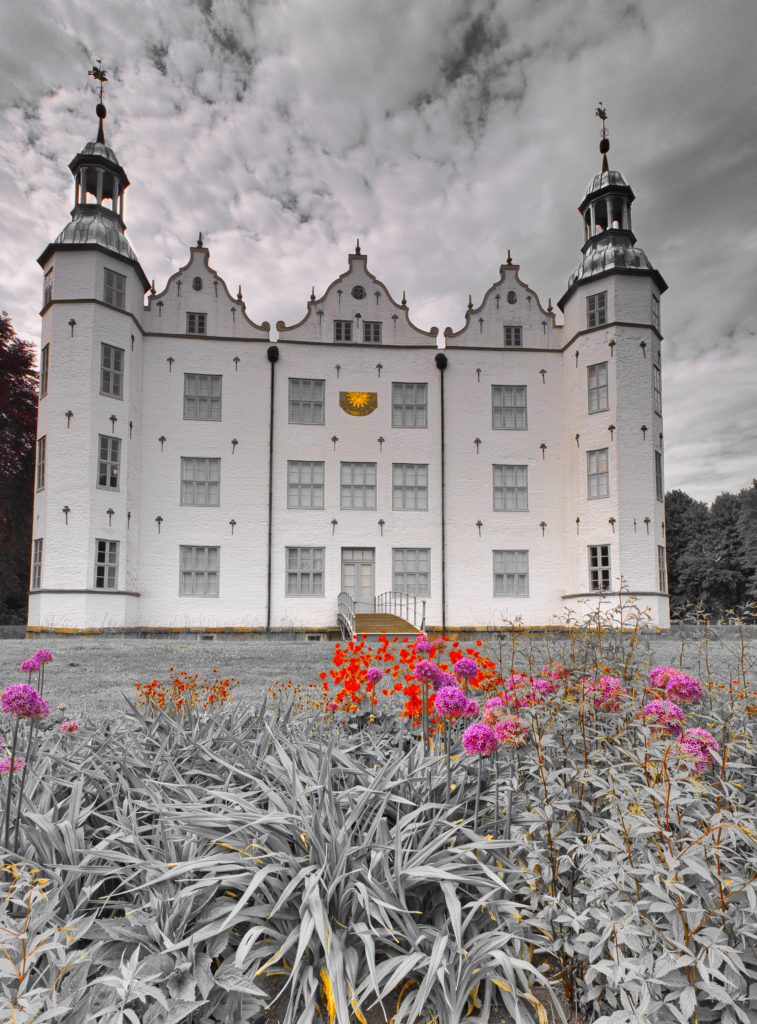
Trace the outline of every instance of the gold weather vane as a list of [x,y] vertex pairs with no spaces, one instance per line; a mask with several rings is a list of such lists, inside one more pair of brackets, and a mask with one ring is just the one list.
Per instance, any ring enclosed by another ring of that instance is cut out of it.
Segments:
[[104,143],[104,129],[103,124],[104,120],[107,115],[107,111],[103,102],[104,94],[104,86],[108,81],[107,72],[102,66],[102,61],[99,57],[96,62],[88,73],[88,76],[93,77],[99,84],[99,101],[96,107],[96,113],[99,119],[99,125],[97,139],[97,143]]

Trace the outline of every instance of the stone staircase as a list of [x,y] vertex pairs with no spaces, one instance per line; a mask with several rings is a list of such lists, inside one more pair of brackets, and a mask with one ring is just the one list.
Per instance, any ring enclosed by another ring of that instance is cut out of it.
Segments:
[[357,613],[355,617],[355,633],[361,638],[365,633],[369,641],[374,641],[380,636],[385,636],[391,639],[395,637],[403,638],[417,635],[420,631],[408,621],[396,615],[384,613]]

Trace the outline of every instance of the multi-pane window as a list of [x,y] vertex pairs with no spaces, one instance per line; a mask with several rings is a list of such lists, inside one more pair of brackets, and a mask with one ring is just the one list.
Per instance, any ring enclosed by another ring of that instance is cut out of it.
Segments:
[[504,326],[504,341],[505,347],[522,347],[522,326]]
[[381,344],[382,339],[381,334],[381,322],[363,321],[363,342],[369,344]]
[[655,487],[657,500],[664,501],[663,457],[661,452],[655,450],[654,454],[655,468]]
[[325,547],[286,547],[286,596],[324,596],[325,592],[324,576],[325,558]]
[[393,591],[423,597],[430,597],[430,569],[431,553],[429,548],[394,548],[393,553]]
[[186,330],[187,334],[203,335],[207,335],[207,314],[202,312],[187,312],[187,326]]
[[609,456],[607,447],[587,452],[587,498],[601,498],[609,496]]
[[44,274],[43,289],[43,306],[47,306],[52,301],[53,289],[53,267]]
[[97,487],[118,490],[119,485],[121,439],[107,435],[99,435],[97,482]]
[[662,415],[662,401],[661,378],[661,371],[659,365],[653,365],[653,388],[654,410],[658,415]]
[[334,342],[352,342],[352,320],[334,320]]
[[121,308],[125,308],[126,276],[104,267],[104,301],[109,304]]
[[492,429],[527,429],[527,386],[500,385],[492,385]]
[[660,298],[656,295],[652,295],[652,299],[651,318],[653,327],[660,331]]
[[428,464],[408,464],[402,463],[392,465],[392,509],[397,510],[428,510]]
[[44,397],[47,393],[48,389],[49,365],[50,346],[47,344],[41,349],[40,368],[40,389],[39,387],[40,398]]
[[667,593],[667,577],[666,554],[665,547],[658,545],[658,566],[659,590],[663,593]]
[[608,362],[603,362],[587,366],[588,392],[588,413],[594,413],[608,410],[609,406],[608,371]]
[[100,390],[101,394],[121,399],[123,394],[124,349],[101,343],[101,371]]
[[493,507],[495,511],[528,511],[528,467],[523,465],[493,465]]
[[325,380],[289,378],[289,423],[296,424],[324,424],[325,396]]
[[586,299],[587,307],[587,321],[588,327],[594,327],[607,323],[607,291],[588,295]]
[[376,509],[376,463],[352,462],[342,462],[340,466],[340,508],[345,509]]
[[181,457],[181,480],[180,503],[184,505],[205,506],[218,506],[220,502],[220,478],[221,462],[220,458],[191,457]]
[[37,589],[41,587],[42,571],[43,549],[43,538],[33,539],[32,566],[32,578],[31,585],[32,589]]
[[95,577],[94,582],[95,589],[116,590],[118,579],[118,567],[119,541],[96,539]]
[[529,554],[527,550],[494,550],[493,558],[494,596],[517,597],[527,597],[529,593]]
[[398,383],[394,382],[392,386],[392,427],[427,427],[427,383]]
[[593,545],[588,547],[589,559],[589,583],[591,591],[597,591],[610,590],[610,545]]
[[42,436],[37,441],[37,462],[36,485],[36,490],[42,490],[45,486],[46,464],[46,436]]
[[221,421],[222,384],[222,375],[192,374],[184,373],[184,420],[204,420]]
[[303,509],[324,509],[324,462],[314,461],[292,461],[287,462],[287,507]]
[[217,597],[219,593],[220,561],[220,548],[216,546],[194,546],[180,545],[180,595]]

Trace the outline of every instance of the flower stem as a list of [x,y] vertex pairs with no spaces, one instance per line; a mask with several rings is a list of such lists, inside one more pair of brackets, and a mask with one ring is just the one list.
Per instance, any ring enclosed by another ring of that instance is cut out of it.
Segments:
[[10,827],[11,791],[13,777],[19,725],[20,718],[16,717],[15,722],[12,739],[8,778],[6,803],[4,819],[3,843],[7,850],[9,845]]

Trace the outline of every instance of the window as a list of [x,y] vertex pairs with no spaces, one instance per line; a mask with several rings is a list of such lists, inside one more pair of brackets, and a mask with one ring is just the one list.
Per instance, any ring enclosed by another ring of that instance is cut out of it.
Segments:
[[608,373],[608,364],[607,361],[587,366],[588,390],[588,413],[594,413],[608,410],[609,406]]
[[595,545],[589,547],[589,582],[591,591],[597,591],[610,590],[610,545]]
[[653,365],[653,389],[654,411],[657,415],[662,415],[661,373],[661,368],[657,365]]
[[37,464],[36,487],[38,491],[44,489],[45,485],[46,465],[46,436],[41,436],[37,442]]
[[659,333],[660,327],[660,300],[658,296],[653,294],[652,299],[651,317],[653,326]]
[[325,596],[324,581],[325,548],[321,547],[286,547],[286,596]]
[[345,509],[376,509],[376,463],[348,462],[342,462],[340,468],[340,508]]
[[334,320],[334,342],[352,342],[352,320]]
[[49,343],[41,349],[40,370],[40,398],[46,396],[48,389],[49,363]]
[[587,296],[587,321],[588,327],[594,327],[607,323],[607,292],[603,291],[592,295]]
[[222,375],[190,374],[184,373],[184,420],[198,420],[221,421]]
[[392,509],[397,510],[428,510],[428,464],[406,464],[392,464]]
[[369,344],[381,344],[381,322],[363,321],[363,342]]
[[207,314],[198,312],[187,312],[187,334],[203,335],[207,335]]
[[220,476],[221,462],[220,458],[189,457],[181,457],[181,475],[180,504],[190,506],[220,506]]
[[427,427],[427,384],[401,383],[392,383],[392,427]]
[[657,500],[664,501],[663,457],[661,452],[655,450],[654,454],[655,466],[655,482],[656,496]]
[[527,429],[527,386],[514,386],[492,385],[492,429]]
[[287,507],[305,509],[324,509],[324,462],[296,461],[288,461],[287,466]]
[[125,308],[126,277],[108,268],[104,268],[104,301],[108,304],[122,309]]
[[589,499],[609,497],[609,457],[607,448],[587,452],[587,495]]
[[94,583],[95,589],[116,590],[118,579],[118,561],[119,541],[97,539],[96,547],[95,579]]
[[393,553],[393,591],[423,597],[430,597],[430,548],[394,548]]
[[121,439],[112,436],[104,435],[99,435],[98,471],[97,476],[97,485],[100,488],[119,490],[120,452]]
[[33,539],[32,566],[32,578],[31,585],[32,589],[37,589],[41,587],[42,569],[43,547],[43,538]]
[[123,391],[124,350],[104,343],[101,346],[101,379],[100,394],[122,399]]
[[667,593],[667,578],[666,555],[665,546],[658,546],[658,566],[659,590],[663,593]]
[[43,307],[48,305],[52,301],[53,291],[53,267],[45,273],[43,281]]
[[505,347],[522,347],[522,326],[504,326],[504,341]]
[[493,465],[493,507],[495,511],[528,511],[528,467],[520,465]]
[[494,596],[517,597],[529,597],[529,554],[527,550],[494,550],[493,556]]
[[180,595],[189,596],[198,596],[217,597],[219,593],[220,548],[216,547],[180,545]]
[[294,378],[289,378],[289,423],[298,424],[324,424],[325,388],[325,381]]

